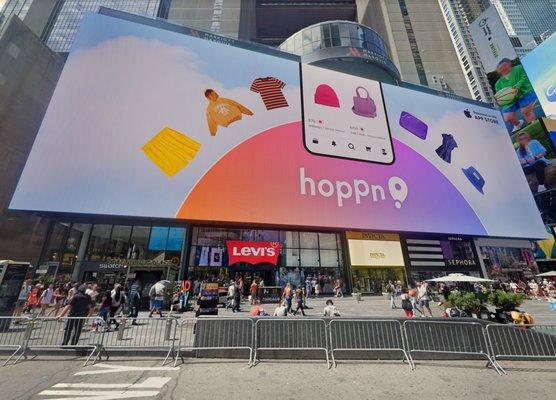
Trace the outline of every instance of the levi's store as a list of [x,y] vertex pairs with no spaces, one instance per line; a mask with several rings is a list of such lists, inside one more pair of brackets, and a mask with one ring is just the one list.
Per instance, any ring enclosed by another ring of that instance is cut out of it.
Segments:
[[295,286],[303,284],[309,279],[320,282],[323,293],[332,294],[335,279],[344,279],[345,265],[340,234],[335,232],[313,232],[267,229],[216,227],[193,227],[191,231],[191,243],[186,275],[193,280],[218,281],[221,286],[228,286],[230,279],[243,278],[245,291],[247,291],[253,279],[263,279],[266,287],[282,287],[289,282]]

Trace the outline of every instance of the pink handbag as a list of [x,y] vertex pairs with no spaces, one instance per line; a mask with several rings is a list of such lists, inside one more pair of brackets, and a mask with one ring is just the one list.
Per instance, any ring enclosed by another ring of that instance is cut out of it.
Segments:
[[[370,96],[368,91],[363,87],[360,86],[356,88],[356,94],[353,98],[354,104],[352,110],[355,114],[360,116],[374,118],[377,116],[376,111],[376,106],[374,100]],[[364,91],[365,97],[360,96],[360,90]]]

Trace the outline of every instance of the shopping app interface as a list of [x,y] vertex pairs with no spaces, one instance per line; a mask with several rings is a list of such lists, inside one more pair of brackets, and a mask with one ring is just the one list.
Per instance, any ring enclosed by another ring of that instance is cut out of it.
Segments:
[[345,158],[383,164],[391,164],[394,160],[392,143],[379,82],[308,65],[302,65],[304,140],[306,148],[314,154]]

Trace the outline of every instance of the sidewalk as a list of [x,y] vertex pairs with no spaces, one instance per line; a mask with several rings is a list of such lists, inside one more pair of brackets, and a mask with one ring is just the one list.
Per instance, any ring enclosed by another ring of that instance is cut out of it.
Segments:
[[[356,302],[354,298],[350,296],[339,298],[324,296],[322,297],[309,299],[307,304],[310,308],[305,311],[308,316],[322,316],[326,300],[331,299],[340,313],[342,317],[349,317],[353,318],[358,317],[389,317],[402,318],[405,316],[403,310],[400,308],[392,310],[389,305],[389,301],[386,296],[371,296],[363,297],[361,302]],[[556,324],[556,311],[549,311],[549,306],[546,301],[526,300],[520,309],[529,312],[534,316],[536,323],[541,324]],[[251,307],[247,301],[242,303],[241,313],[234,313],[229,309],[219,308],[219,317],[247,316]],[[276,303],[262,304],[265,309],[271,316],[276,306]],[[440,308],[433,302],[431,302],[431,309],[435,317],[440,317]],[[185,312],[187,313],[177,314],[186,317],[194,317],[194,312]],[[148,317],[148,312],[141,312],[140,317]],[[398,298],[396,303],[399,307],[401,302]],[[302,317],[300,314],[295,318]],[[166,316],[168,312],[163,313]]]

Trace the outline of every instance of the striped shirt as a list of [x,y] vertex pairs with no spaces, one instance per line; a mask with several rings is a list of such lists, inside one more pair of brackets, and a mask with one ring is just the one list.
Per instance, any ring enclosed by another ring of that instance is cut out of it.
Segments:
[[285,83],[274,77],[267,77],[265,78],[258,78],[253,81],[251,85],[250,90],[261,95],[264,104],[267,110],[270,110],[278,108],[287,107],[288,104],[282,92],[282,89],[285,85]]

